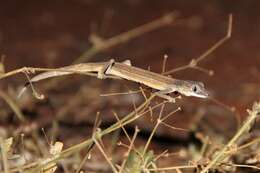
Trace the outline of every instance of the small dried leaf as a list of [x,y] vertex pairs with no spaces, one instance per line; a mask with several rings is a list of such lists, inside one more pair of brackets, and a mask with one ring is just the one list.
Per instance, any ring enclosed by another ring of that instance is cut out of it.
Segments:
[[[51,145],[50,150],[49,149],[50,154],[56,157],[55,155],[60,153],[61,152],[63,147],[63,143],[61,142],[55,142],[55,144],[53,145]],[[55,172],[57,168],[56,163],[51,163],[47,165],[46,165],[43,171],[43,173],[53,173]],[[48,159],[44,160],[46,161],[50,160]]]
[[6,152],[9,152],[11,148],[11,146],[13,143],[13,138],[11,137],[9,138],[4,140],[4,146],[2,147],[4,147]]
[[61,142],[55,142],[55,144],[53,145],[51,145],[50,150],[51,151],[49,151],[51,155],[55,155],[60,153],[61,152],[63,147],[63,143]]

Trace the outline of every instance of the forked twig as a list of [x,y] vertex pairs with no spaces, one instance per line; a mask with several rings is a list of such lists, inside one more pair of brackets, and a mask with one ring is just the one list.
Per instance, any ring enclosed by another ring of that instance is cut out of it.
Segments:
[[124,126],[123,126],[121,121],[118,116],[116,112],[113,112],[113,114],[115,117],[118,123],[119,122],[121,126],[121,127],[127,138],[130,143],[131,141],[131,139],[126,130]]
[[183,70],[190,68],[197,69],[197,70],[205,72],[209,74],[209,75],[213,75],[214,72],[211,70],[207,70],[201,67],[197,66],[199,62],[200,62],[207,57],[219,47],[224,43],[231,37],[232,29],[233,18],[232,14],[229,15],[229,19],[227,31],[226,36],[222,38],[211,47],[208,50],[198,57],[193,59],[189,62],[189,64],[182,66],[181,67],[170,70],[162,74],[168,75],[175,72]]
[[[26,171],[26,173],[33,173],[41,170],[41,168],[42,168],[48,164],[53,163],[55,163],[62,159],[71,155],[74,153],[78,152],[83,149],[92,144],[93,143],[93,139],[91,138],[64,150],[57,156],[59,157],[55,157],[51,159],[47,162],[43,164],[40,164],[40,165],[36,162],[31,163],[30,165],[34,165],[34,168],[30,168],[32,169]],[[134,111],[133,111],[127,115],[121,120],[123,125],[130,123],[136,119],[137,118],[136,113],[137,113],[142,110],[145,106],[151,102],[151,100],[156,96],[154,95],[153,95],[149,98],[143,103]],[[101,137],[110,133],[120,128],[121,127],[121,123],[116,122],[115,124],[104,130],[99,133],[100,137]],[[159,106],[157,105],[152,108],[153,110]],[[27,168],[30,166],[26,165],[25,166],[21,168]],[[13,172],[18,169],[12,169],[11,172]],[[143,114],[147,113],[148,112],[144,112]],[[137,116],[140,117],[141,115]]]
[[117,173],[118,172],[116,168],[109,157],[107,155],[101,145],[96,138],[96,135],[93,135],[93,140],[95,144],[98,148],[102,154],[105,158],[107,162],[108,162],[114,173]]
[[[178,14],[177,12],[171,12],[153,21],[135,28],[129,31],[120,34],[116,36],[109,39],[104,40],[100,38],[98,38],[100,42],[94,42],[93,46],[88,50],[81,55],[77,60],[72,63],[75,64],[83,62],[88,61],[96,54],[107,49],[115,46],[121,43],[123,43],[142,35],[146,33],[164,26],[166,26],[172,23],[177,18]],[[97,44],[94,43],[99,43]]]
[[120,173],[122,173],[127,162],[127,159],[131,151],[134,147],[134,143],[138,133],[140,131],[137,126],[136,128],[135,126],[135,132],[132,139],[131,138],[130,144],[128,150],[126,154],[127,157],[126,157],[121,165],[119,172]]
[[155,168],[147,169],[150,171],[168,171],[172,170],[187,169],[193,169],[197,167],[194,165],[184,165],[182,166],[175,166],[169,167]]
[[260,102],[255,102],[252,108],[252,110],[247,110],[249,114],[243,125],[237,132],[234,136],[223,148],[207,166],[200,172],[203,173],[207,173],[207,172],[221,161],[228,157],[227,151],[235,145],[239,138],[243,135],[248,133],[252,128],[252,126],[256,119],[260,114]]

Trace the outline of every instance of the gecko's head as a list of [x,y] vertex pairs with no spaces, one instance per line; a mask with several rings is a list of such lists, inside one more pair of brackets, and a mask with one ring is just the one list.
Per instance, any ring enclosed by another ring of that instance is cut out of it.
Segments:
[[205,98],[209,97],[209,93],[205,88],[203,83],[202,82],[192,81],[185,81],[185,85],[184,83],[183,87],[179,88],[179,91],[178,92],[186,96],[192,96],[201,98]]

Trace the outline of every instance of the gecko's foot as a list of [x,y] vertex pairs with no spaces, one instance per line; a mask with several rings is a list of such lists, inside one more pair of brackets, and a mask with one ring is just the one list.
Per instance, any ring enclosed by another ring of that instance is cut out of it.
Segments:
[[176,102],[176,98],[174,98],[170,96],[165,94],[161,94],[160,92],[156,92],[155,94],[160,97],[167,100],[167,101],[171,103],[175,103]]
[[170,96],[167,100],[171,103],[175,103],[176,101],[176,99],[171,97]]
[[32,68],[27,67],[23,67],[22,70],[23,73],[30,74],[34,74],[35,72],[36,71]]
[[177,102],[176,101],[176,99],[172,97],[169,96],[165,98],[168,102],[173,103]]
[[156,95],[167,100],[167,101],[171,103],[175,103],[176,102],[176,98],[172,97],[166,94],[168,94],[174,92],[171,88],[163,90],[156,92],[155,91],[155,95]]
[[98,73],[97,76],[98,79],[105,79],[106,77],[107,76],[103,73]]

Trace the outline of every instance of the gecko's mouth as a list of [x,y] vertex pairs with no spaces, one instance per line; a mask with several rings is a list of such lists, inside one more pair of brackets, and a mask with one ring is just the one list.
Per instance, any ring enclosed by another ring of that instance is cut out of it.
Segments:
[[210,94],[209,93],[208,91],[202,91],[204,92],[200,91],[202,92],[195,92],[190,95],[191,96],[192,96],[200,98],[208,98]]
[[195,96],[201,98],[208,98],[209,96],[209,92],[205,91],[206,92],[195,93]]

